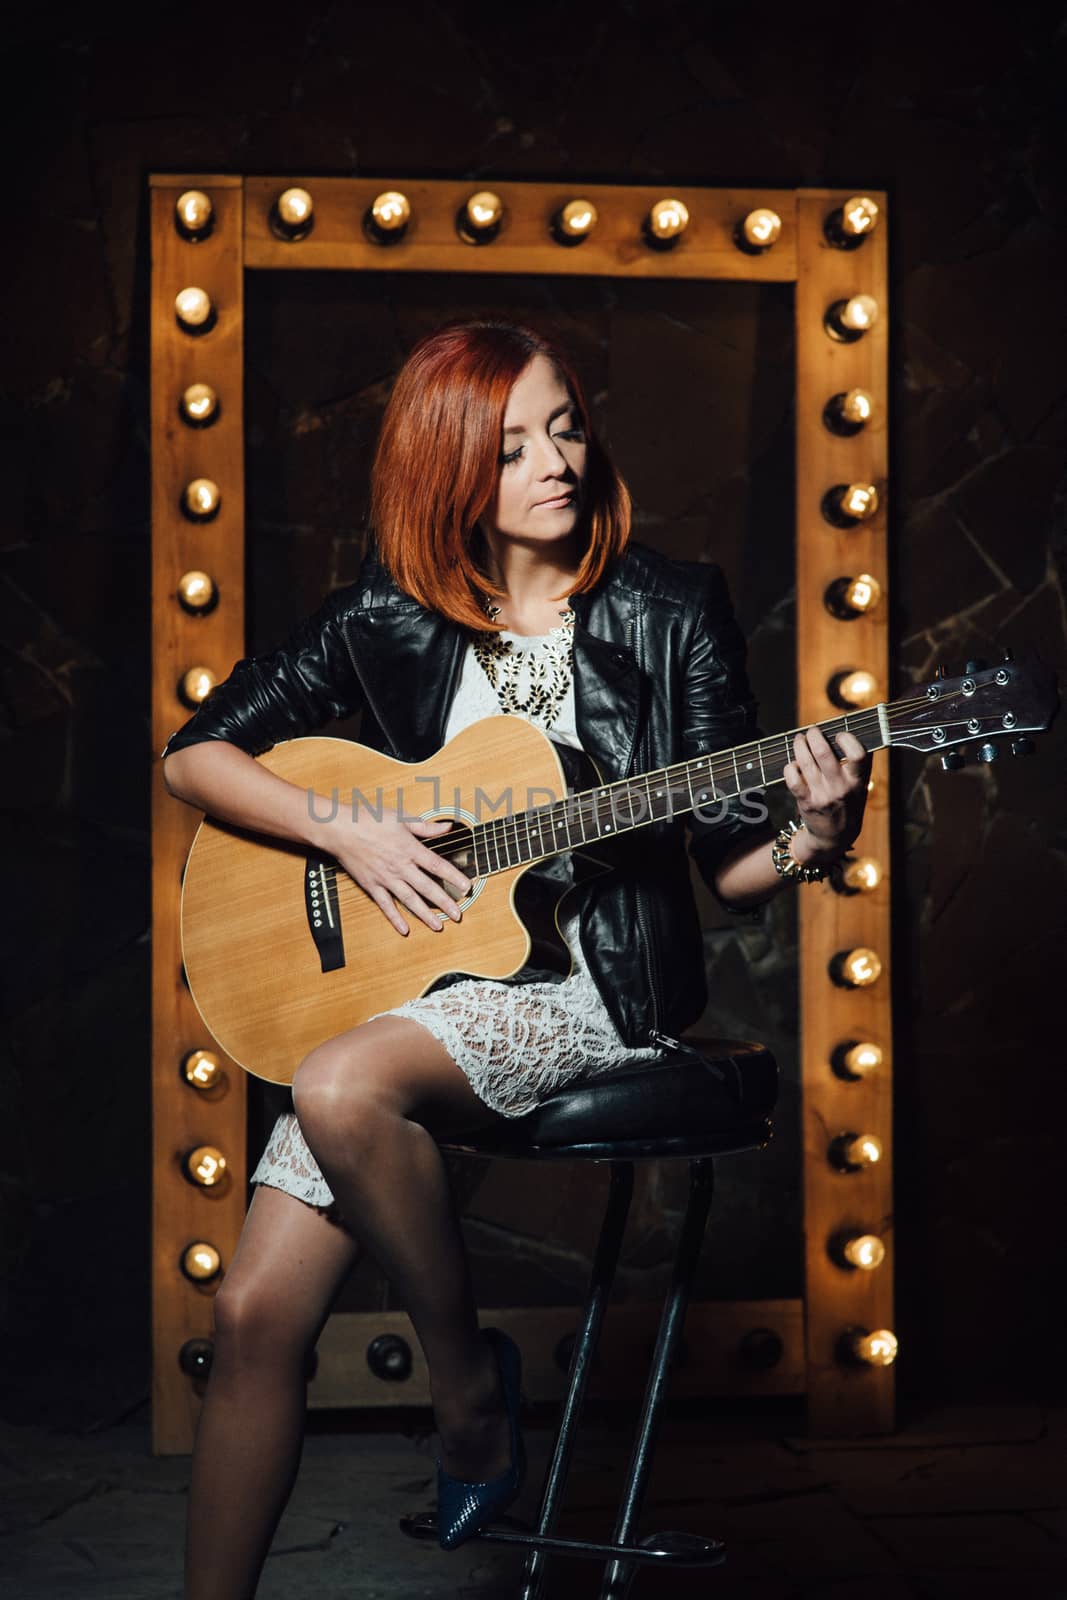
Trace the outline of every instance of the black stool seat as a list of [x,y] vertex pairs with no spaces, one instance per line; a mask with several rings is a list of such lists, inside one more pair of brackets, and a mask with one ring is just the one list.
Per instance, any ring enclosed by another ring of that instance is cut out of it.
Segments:
[[775,1059],[764,1046],[747,1041],[691,1039],[684,1050],[670,1052],[656,1065],[624,1068],[561,1089],[524,1116],[500,1122],[474,1133],[441,1140],[442,1148],[501,1157],[617,1160],[708,1155],[761,1146],[771,1136],[767,1119],[777,1097],[778,1075]]
[[[558,1552],[606,1561],[599,1600],[623,1600],[639,1568],[712,1567],[725,1560],[721,1540],[676,1531],[639,1536],[640,1511],[651,1468],[654,1439],[684,1318],[713,1192],[714,1155],[761,1147],[772,1137],[769,1114],[775,1104],[779,1074],[772,1054],[761,1044],[735,1040],[687,1039],[652,1066],[622,1068],[563,1088],[522,1118],[498,1118],[491,1126],[438,1141],[443,1149],[493,1158],[591,1160],[611,1163],[609,1193],[593,1264],[587,1301],[570,1360],[567,1392],[534,1530],[525,1530],[509,1518],[480,1532],[479,1539],[518,1545],[528,1550],[519,1600],[543,1600],[548,1555]],[[555,1530],[585,1394],[614,1278],[634,1185],[634,1160],[671,1157],[689,1159],[689,1198],[678,1240],[670,1286],[663,1307],[625,1484],[610,1540],[560,1538]],[[436,1517],[430,1512],[403,1517],[401,1527],[414,1538],[436,1539]]]

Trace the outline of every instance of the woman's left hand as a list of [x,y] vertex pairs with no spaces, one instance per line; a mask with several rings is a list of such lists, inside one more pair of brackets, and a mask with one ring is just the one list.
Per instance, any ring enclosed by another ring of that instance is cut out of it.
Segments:
[[843,758],[839,758],[818,726],[814,725],[794,736],[794,760],[784,766],[784,780],[795,800],[810,841],[802,845],[803,833],[795,836],[792,847],[799,861],[816,860],[842,855],[860,834],[873,757],[853,734],[845,730],[833,736]]

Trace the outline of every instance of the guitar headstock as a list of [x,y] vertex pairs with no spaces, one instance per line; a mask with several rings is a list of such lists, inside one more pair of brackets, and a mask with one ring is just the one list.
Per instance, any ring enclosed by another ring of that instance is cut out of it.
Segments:
[[[943,676],[943,668],[932,682],[915,687],[909,695],[886,706],[891,743],[929,752],[945,751],[973,740],[979,741],[978,758],[989,762],[1000,752],[992,740],[1012,738],[1012,754],[1031,754],[1034,746],[1026,734],[1047,731],[1059,707],[1057,677],[1030,653],[1015,660],[1010,648],[1005,649],[1003,662],[992,667],[981,661],[969,661],[963,674],[956,677]],[[957,750],[942,760],[947,769],[963,766],[963,753]]]

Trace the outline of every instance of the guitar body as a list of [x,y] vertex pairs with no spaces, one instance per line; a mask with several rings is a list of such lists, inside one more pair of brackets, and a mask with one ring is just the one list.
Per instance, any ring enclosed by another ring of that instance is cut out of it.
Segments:
[[[184,969],[194,1001],[212,1037],[238,1065],[267,1081],[290,1083],[301,1060],[314,1046],[426,991],[444,974],[458,972],[493,978],[509,977],[526,964],[534,946],[516,905],[516,891],[532,862],[479,876],[461,905],[462,920],[435,932],[408,911],[409,935],[401,937],[362,888],[326,856],[306,847],[205,818],[194,839],[183,879],[181,922]],[[280,743],[257,759],[269,770],[318,796],[316,815],[325,816],[334,797],[346,816],[353,804],[401,810],[408,818],[460,817],[448,834],[427,843],[447,850],[467,877],[475,877],[471,853],[464,843],[467,825],[506,815],[508,793],[513,812],[565,798],[566,780],[556,749],[545,735],[520,717],[500,715],[470,725],[423,764],[401,763],[357,743],[329,737],[304,737]],[[565,973],[571,959],[558,935],[553,894],[551,916]]]
[[[505,979],[527,964],[569,972],[572,959],[559,933],[558,904],[572,877],[552,874],[551,862],[570,852],[574,882],[613,865],[587,848],[651,822],[668,822],[698,807],[782,782],[793,753],[790,735],[779,734],[606,784],[588,759],[550,739],[519,716],[497,715],[474,723],[421,765],[399,762],[361,745],[325,736],[286,741],[258,758],[269,770],[341,808],[391,809],[411,818],[453,817],[450,832],[426,844],[451,858],[473,883],[460,921],[435,932],[408,912],[409,936],[400,936],[373,901],[328,855],[205,818],[196,835],[183,878],[182,933],[184,965],[192,996],[210,1033],[239,1066],[272,1082],[290,1083],[301,1060],[316,1045],[426,991],[441,977],[455,973]],[[1059,707],[1056,676],[1031,655],[1015,660],[1009,648],[998,667],[972,661],[964,675],[914,687],[898,701],[855,710],[819,724],[836,755],[835,734],[850,730],[868,751],[898,745],[941,754],[946,768],[963,765],[963,744],[982,738],[979,759],[987,760],[992,740],[1010,737],[1012,755],[1032,753],[1028,732],[1046,730]]]

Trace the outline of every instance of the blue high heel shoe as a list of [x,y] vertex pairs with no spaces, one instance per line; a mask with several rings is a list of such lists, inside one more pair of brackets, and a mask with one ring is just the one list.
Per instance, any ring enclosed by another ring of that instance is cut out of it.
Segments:
[[493,1479],[481,1482],[468,1482],[447,1474],[437,1459],[437,1520],[439,1546],[444,1549],[453,1549],[476,1535],[517,1498],[523,1486],[526,1470],[526,1451],[518,1421],[521,1383],[521,1357],[518,1347],[508,1335],[499,1329],[487,1328],[481,1331],[495,1352],[510,1426],[511,1464],[506,1471]]

